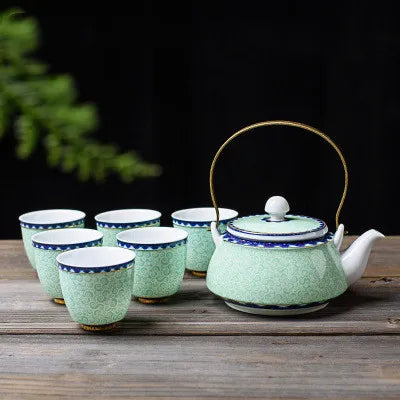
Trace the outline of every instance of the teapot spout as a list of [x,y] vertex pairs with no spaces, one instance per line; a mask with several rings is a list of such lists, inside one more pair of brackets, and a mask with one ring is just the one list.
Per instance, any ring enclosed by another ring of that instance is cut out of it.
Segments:
[[376,239],[385,237],[383,234],[373,229],[371,229],[356,239],[348,249],[341,254],[341,261],[347,280],[349,286],[358,280],[363,274],[365,270],[372,246]]

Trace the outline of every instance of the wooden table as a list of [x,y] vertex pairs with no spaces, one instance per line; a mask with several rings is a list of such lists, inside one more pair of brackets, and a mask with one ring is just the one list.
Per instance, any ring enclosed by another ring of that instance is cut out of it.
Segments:
[[186,276],[180,292],[169,304],[148,306],[133,302],[119,332],[105,334],[87,333],[71,320],[66,307],[52,303],[43,292],[35,273],[29,265],[20,241],[0,241],[0,399],[99,398],[124,399],[130,397],[149,399],[163,396],[169,398],[283,398],[287,399],[312,398],[400,398],[400,237],[389,237],[375,246],[364,278],[325,309],[313,314],[289,318],[270,318],[244,314],[230,309],[207,290],[203,279]]

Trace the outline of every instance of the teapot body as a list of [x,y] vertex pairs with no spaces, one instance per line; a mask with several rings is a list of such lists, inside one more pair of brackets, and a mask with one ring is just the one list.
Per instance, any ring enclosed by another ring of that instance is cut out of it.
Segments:
[[324,237],[313,241],[288,244],[284,243],[262,243],[238,239],[227,233],[217,246],[209,265],[207,277],[207,287],[215,294],[223,298],[230,307],[246,312],[269,315],[287,315],[300,314],[315,311],[327,305],[329,301],[343,293],[348,287],[345,274],[341,264],[340,255],[333,241],[332,234],[328,234]]
[[[319,130],[304,124],[291,121],[276,120],[256,123],[245,127],[237,131],[222,144],[215,155],[210,168],[210,194],[216,213],[216,220],[210,226],[216,249],[208,266],[207,286],[214,293],[224,299],[227,305],[240,311],[258,314],[275,315],[284,315],[299,314],[315,311],[327,305],[330,300],[340,295],[363,275],[374,240],[385,237],[373,228],[362,235],[343,253],[339,254],[344,231],[343,225],[339,223],[340,213],[346,197],[348,185],[348,175],[347,166],[342,153],[332,139]],[[269,126],[284,126],[300,128],[322,138],[333,147],[341,161],[344,173],[344,190],[335,215],[336,229],[335,235],[329,233],[325,222],[317,218],[296,214],[288,214],[291,206],[283,196],[271,196],[264,205],[265,214],[236,218],[228,223],[227,232],[223,235],[218,231],[219,219],[218,207],[214,187],[214,172],[217,161],[226,146],[239,136],[254,129]]]

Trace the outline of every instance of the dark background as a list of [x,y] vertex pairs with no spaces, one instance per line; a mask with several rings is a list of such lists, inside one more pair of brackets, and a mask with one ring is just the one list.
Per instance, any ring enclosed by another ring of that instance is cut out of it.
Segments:
[[[208,184],[208,172],[214,154],[226,138],[247,124],[270,119],[286,119],[307,123],[329,134],[343,151],[349,167],[350,185],[341,220],[352,235],[373,227],[387,234],[399,234],[397,211],[399,172],[397,139],[400,113],[400,30],[396,2],[320,2],[292,1],[166,2],[136,1],[126,10],[115,4],[115,16],[112,7],[105,13],[86,13],[81,9],[66,9],[55,3],[51,6],[42,2],[3,2],[1,8],[18,5],[39,19],[42,35],[42,47],[37,57],[49,63],[53,73],[72,73],[78,84],[81,101],[93,101],[99,108],[101,123],[97,136],[100,140],[116,143],[124,149],[135,148],[146,160],[159,163],[164,173],[158,178],[123,184],[114,176],[104,184],[79,182],[74,175],[67,175],[46,166],[44,153],[40,151],[27,161],[16,160],[14,138],[10,134],[0,142],[1,204],[3,215],[0,226],[0,238],[19,238],[18,214],[32,210],[50,208],[76,208],[87,212],[88,226],[93,226],[93,215],[111,209],[141,207],[157,209],[163,213],[163,224],[170,224],[169,214],[176,209],[211,205]],[[320,217],[334,230],[334,216],[343,188],[343,171],[338,156],[321,138],[294,128],[273,127],[259,129],[234,141],[224,152],[216,169],[216,191],[220,205],[236,209],[242,214],[262,213],[268,196],[283,194],[291,204],[291,212]]]

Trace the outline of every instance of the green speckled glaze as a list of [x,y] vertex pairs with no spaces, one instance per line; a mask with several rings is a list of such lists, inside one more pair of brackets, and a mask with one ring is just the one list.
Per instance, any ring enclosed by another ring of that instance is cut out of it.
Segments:
[[319,227],[319,221],[309,217],[294,215],[286,215],[286,220],[278,222],[268,222],[269,214],[264,214],[262,215],[256,215],[244,217],[240,217],[231,222],[231,225],[235,228],[246,231],[262,233],[275,233],[282,234],[304,232],[315,229]]
[[218,245],[210,263],[207,275],[207,286],[215,294],[228,299],[244,302],[266,305],[285,305],[311,303],[328,300],[336,297],[345,291],[347,287],[346,277],[342,268],[338,252],[332,240],[324,244],[306,248],[281,249],[277,248],[270,249],[249,247],[224,241]]
[[59,280],[59,270],[57,265],[56,258],[63,251],[47,250],[40,249],[32,246],[34,251],[36,268],[39,278],[41,284],[45,292],[50,296],[54,298],[63,298],[63,297]]
[[187,249],[185,243],[177,247],[153,250],[134,250],[136,254],[135,263],[133,290],[132,294],[136,297],[153,298],[160,298],[170,296],[176,293],[180,288],[185,269],[186,253]]
[[[102,233],[103,233],[103,245],[106,246],[111,246],[116,247],[118,246],[117,242],[116,235],[121,232],[133,228],[108,228],[97,226],[97,230]],[[133,229],[139,229],[145,227],[156,226],[160,226],[160,221],[157,222],[152,224],[140,226],[140,227]]]
[[[182,229],[188,232],[187,251],[187,256],[186,267],[188,270],[199,271],[207,271],[209,263],[215,249],[215,245],[211,234],[210,227],[195,227],[183,226],[179,224],[173,224],[174,227]],[[219,224],[219,231],[223,234],[226,230],[227,224]]]
[[124,318],[128,309],[131,300],[132,282],[132,268],[112,272],[98,273],[74,273],[61,270],[59,272],[62,291],[66,305],[73,320],[82,324],[89,325],[104,325],[113,323],[119,321]]
[[[32,246],[34,251],[36,268],[40,282],[45,292],[50,296],[54,298],[63,298],[59,277],[59,270],[56,259],[58,255],[65,251],[55,250],[50,250],[40,249]],[[101,247],[101,244],[97,245]],[[86,247],[83,244],[82,247]]]
[[[37,233],[42,232],[45,230],[43,229],[36,229],[26,228],[21,226],[21,230],[23,242],[26,254],[33,268],[36,270],[35,257],[34,246],[33,248],[32,241],[32,236]],[[84,223],[73,226],[75,228],[82,228],[84,227]]]

